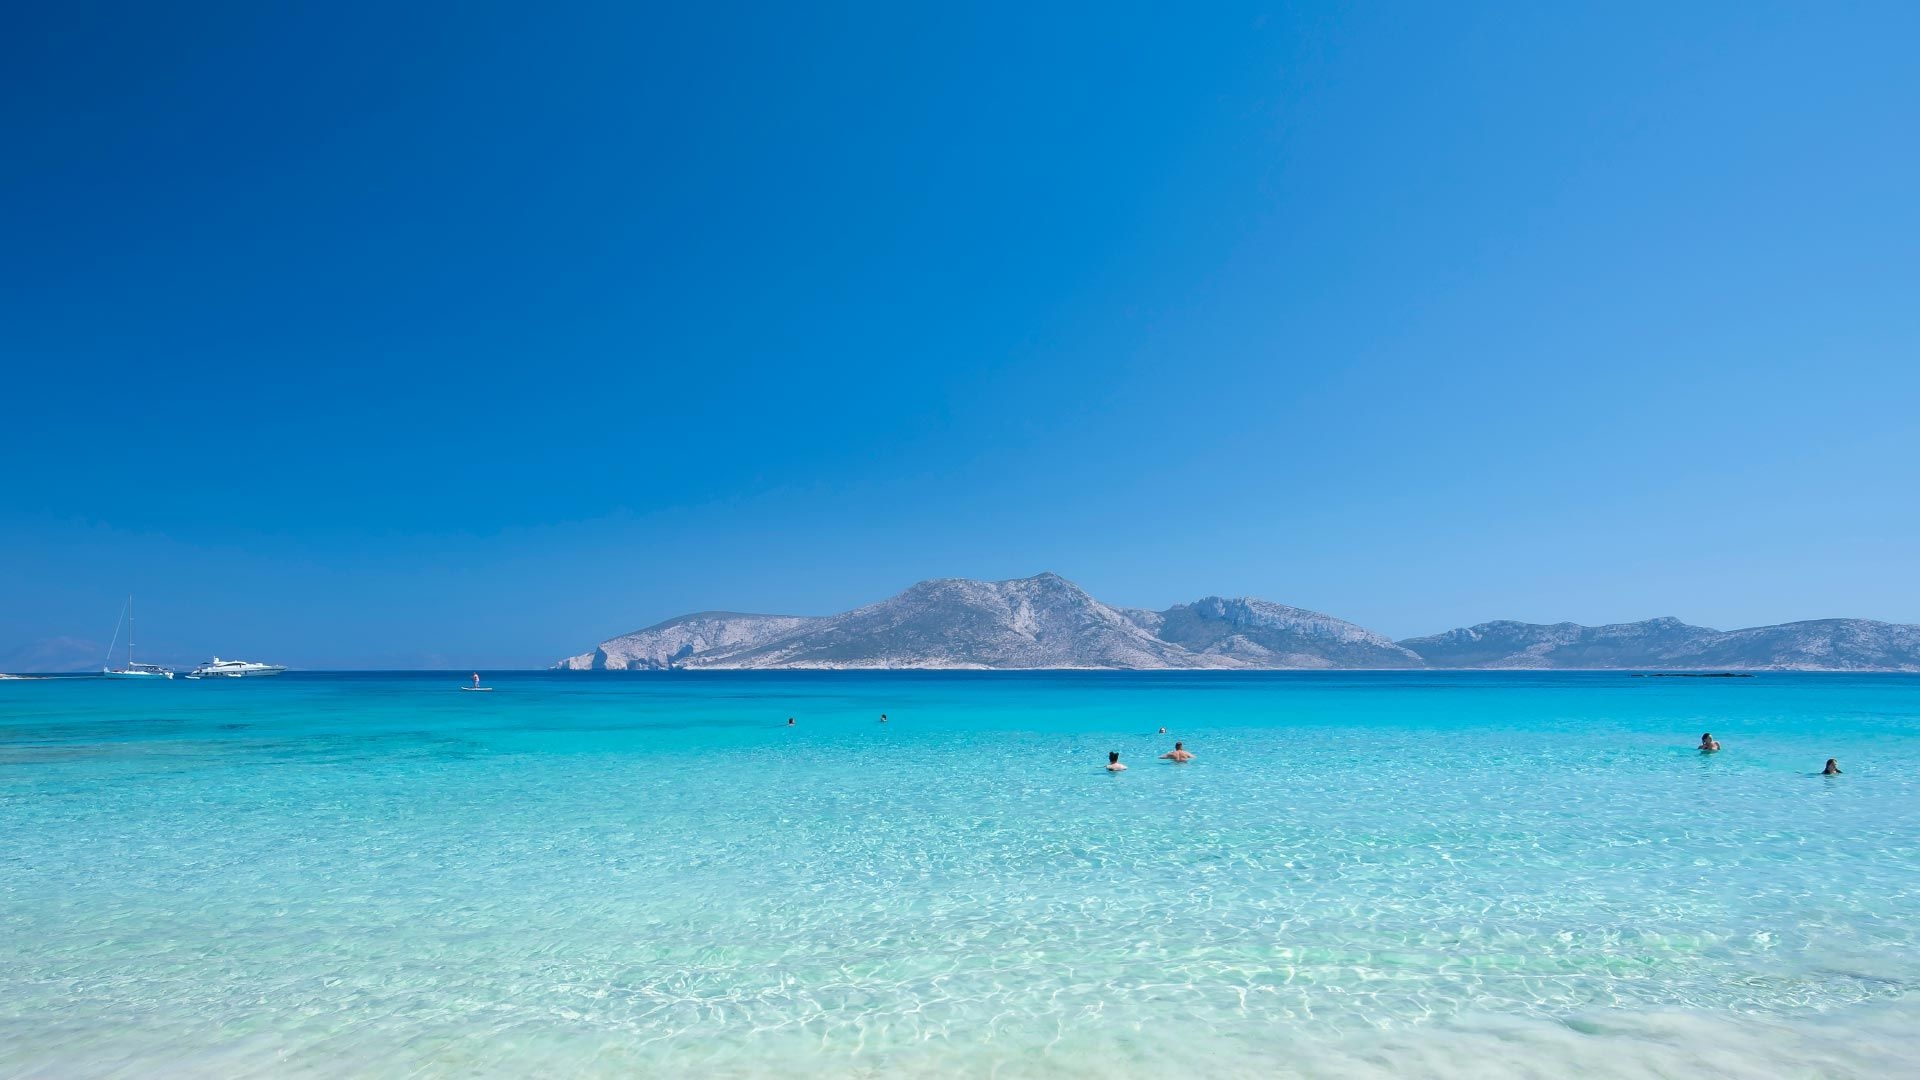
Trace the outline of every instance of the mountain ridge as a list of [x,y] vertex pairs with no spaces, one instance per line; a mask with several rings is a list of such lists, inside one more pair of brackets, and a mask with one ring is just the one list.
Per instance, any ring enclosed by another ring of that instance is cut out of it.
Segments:
[[824,619],[756,647],[714,658],[696,658],[690,666],[741,668],[1144,668],[1197,666],[1135,624],[1057,574],[1045,573],[1029,578],[990,582],[948,577],[921,582],[888,599]]
[[1398,642],[1423,657],[1430,669],[1611,670],[1633,668],[1676,670],[1715,668],[1734,670],[1881,671],[1920,671],[1920,626],[1859,619],[1815,619],[1722,631],[1665,617],[1636,622],[1587,626],[1574,623],[1538,624],[1499,620]]
[[567,670],[770,669],[871,670],[1228,670],[1385,669],[1532,670],[1777,670],[1920,671],[1920,626],[1854,619],[1819,619],[1723,631],[1668,617],[1595,626],[1498,620],[1397,641],[1335,616],[1256,598],[1211,596],[1158,611],[1104,604],[1058,573],[1000,581],[948,578],[924,580],[885,600],[829,616],[790,616],[708,611],[677,617],[615,638],[552,665]]

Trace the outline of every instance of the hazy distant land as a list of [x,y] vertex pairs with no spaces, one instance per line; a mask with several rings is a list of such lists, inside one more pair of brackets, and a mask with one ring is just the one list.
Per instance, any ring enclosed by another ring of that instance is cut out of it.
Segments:
[[1330,615],[1258,599],[1209,597],[1159,612],[1108,606],[1057,574],[996,582],[952,579],[925,581],[879,603],[824,617],[705,612],[678,617],[607,641],[553,666],[570,670],[774,669],[1660,669],[1920,671],[1920,626],[1855,619],[1827,619],[1722,631],[1665,618],[1595,627],[1498,621],[1397,641]]

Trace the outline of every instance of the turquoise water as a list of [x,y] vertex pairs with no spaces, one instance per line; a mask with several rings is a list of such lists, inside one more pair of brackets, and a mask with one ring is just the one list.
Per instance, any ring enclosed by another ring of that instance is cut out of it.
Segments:
[[[498,674],[493,695],[457,693],[458,675],[302,675],[232,683],[0,682],[0,1074],[37,1076],[948,1075],[1222,1076],[1911,1075],[1920,1034],[1920,677],[1814,675],[1700,681],[1601,674]],[[1188,766],[1155,760],[1177,737],[1199,756]],[[1705,757],[1692,747],[1710,729],[1726,749]],[[1831,755],[1846,775],[1812,776]],[[1104,772],[1108,749],[1132,768]]]

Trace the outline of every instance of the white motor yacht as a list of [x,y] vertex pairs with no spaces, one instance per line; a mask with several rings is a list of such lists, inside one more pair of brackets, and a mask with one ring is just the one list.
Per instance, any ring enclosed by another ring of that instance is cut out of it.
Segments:
[[[170,669],[160,665],[137,663],[133,662],[133,630],[134,618],[133,599],[130,595],[123,613],[128,635],[126,662],[122,668],[103,667],[102,672],[104,677],[116,679],[172,679],[175,673]],[[108,658],[109,665],[112,648],[110,643]],[[118,634],[118,624],[115,633],[116,641]]]
[[287,670],[285,666],[235,660],[224,660],[216,656],[196,668],[185,677],[191,679],[214,678],[234,678],[276,675]]

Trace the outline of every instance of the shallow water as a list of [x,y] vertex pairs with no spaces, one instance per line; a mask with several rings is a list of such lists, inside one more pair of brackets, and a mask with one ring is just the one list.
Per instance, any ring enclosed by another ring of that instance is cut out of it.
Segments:
[[[0,689],[0,1074],[35,1075],[785,1075],[1876,1076],[1912,1071],[1920,1040],[1920,677],[1811,675],[1697,681],[1600,674],[698,674],[495,675],[493,695],[458,694],[454,675],[302,675],[233,683],[13,682]],[[1200,756],[1189,766],[1155,760],[1176,737]],[[1692,748],[1705,729],[1727,748],[1707,757]],[[1133,766],[1118,776],[1101,769],[1109,749]],[[1832,755],[1846,775],[1811,776]]]

